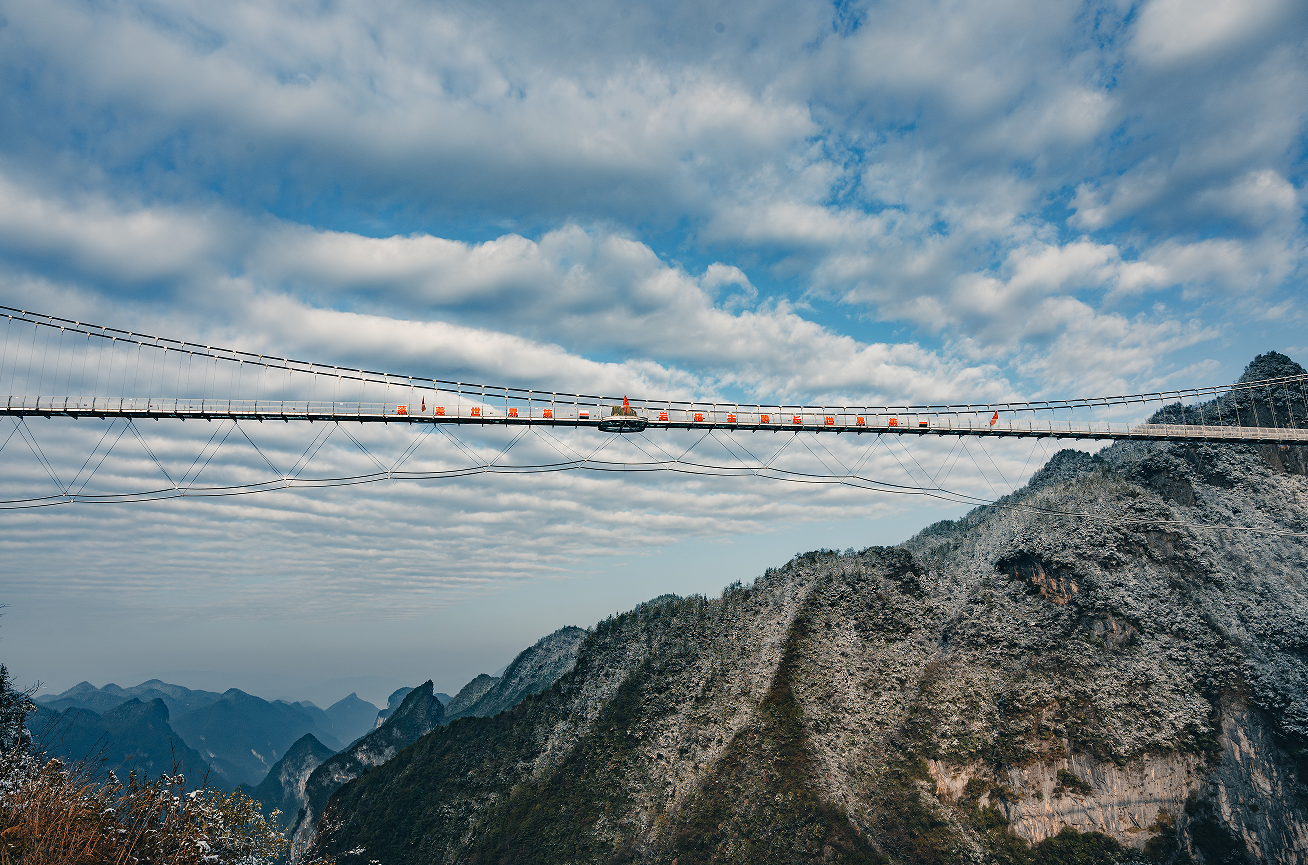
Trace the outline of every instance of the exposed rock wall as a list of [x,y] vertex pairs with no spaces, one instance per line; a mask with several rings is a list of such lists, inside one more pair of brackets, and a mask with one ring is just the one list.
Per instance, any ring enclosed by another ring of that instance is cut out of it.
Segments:
[[405,696],[400,706],[377,728],[362,737],[344,750],[329,757],[313,770],[306,781],[303,794],[304,806],[297,815],[291,833],[294,843],[302,849],[313,841],[318,821],[329,798],[339,787],[358,777],[369,768],[381,765],[394,757],[400,751],[437,727],[444,719],[443,707],[434,695],[433,682],[429,680]]
[[274,765],[261,783],[249,791],[251,796],[260,803],[264,814],[270,817],[273,811],[278,811],[277,826],[284,830],[293,826],[300,817],[300,813],[307,803],[306,786],[311,773],[334,754],[331,750],[317,741],[311,734],[305,734],[301,739],[294,743],[284,756]]

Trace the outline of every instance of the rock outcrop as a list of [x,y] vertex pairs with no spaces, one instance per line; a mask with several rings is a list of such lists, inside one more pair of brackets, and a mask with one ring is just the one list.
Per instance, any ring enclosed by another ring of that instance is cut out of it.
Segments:
[[333,751],[321,743],[311,734],[306,734],[290,747],[285,754],[271,769],[262,782],[256,787],[248,789],[249,795],[260,803],[265,816],[270,816],[274,811],[278,812],[277,827],[284,830],[295,824],[306,804],[306,784],[312,772],[333,755]]
[[433,682],[429,680],[405,696],[401,704],[379,727],[365,735],[347,748],[322,762],[310,775],[305,785],[304,806],[298,813],[291,832],[294,842],[301,847],[313,840],[317,822],[330,796],[342,785],[360,776],[369,768],[381,765],[392,758],[400,751],[440,725],[444,719],[443,707],[434,694]]

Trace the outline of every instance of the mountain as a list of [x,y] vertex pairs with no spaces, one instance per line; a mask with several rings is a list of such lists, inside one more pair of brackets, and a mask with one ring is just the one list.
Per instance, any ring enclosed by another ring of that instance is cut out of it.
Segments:
[[[447,722],[464,716],[491,716],[515,706],[522,698],[548,688],[574,665],[578,649],[586,633],[583,629],[570,626],[556,631],[522,652],[504,670],[498,678],[479,676],[466,686],[454,700],[449,700],[446,709]],[[470,704],[466,703],[467,697],[480,692]]]
[[[414,689],[410,687],[402,687],[393,692],[388,699],[388,704],[386,708],[379,711],[374,722],[374,728],[381,726],[385,719],[389,717],[402,703],[404,698]],[[434,695],[441,701],[443,706],[449,703],[449,699],[448,695],[439,694]]]
[[400,706],[376,729],[325,761],[311,773],[305,787],[306,809],[293,828],[293,837],[299,844],[312,838],[318,818],[331,795],[343,784],[363,774],[367,769],[383,764],[398,752],[440,725],[444,720],[443,707],[434,694],[433,682],[429,680],[405,696]]
[[58,695],[47,695],[37,698],[38,703],[52,709],[82,708],[102,713],[134,698],[147,702],[160,698],[168,708],[171,716],[176,718],[216,701],[222,696],[214,692],[195,690],[153,679],[130,688],[122,688],[112,683],[98,688],[84,681]]
[[281,699],[272,701],[273,703],[290,707],[300,710],[306,713],[316,726],[323,730],[336,735],[330,718],[325,711],[311,701],[303,701],[293,702]]
[[307,733],[311,733],[321,744],[336,750],[343,746],[337,738],[319,726],[306,708],[286,702],[271,703],[236,689],[229,689],[216,701],[173,721],[173,728],[193,747],[209,758],[225,761],[237,781],[258,784],[273,765],[284,756],[291,745]]
[[449,702],[445,709],[448,716],[452,718],[466,715],[478,701],[495,687],[500,679],[483,673],[478,675],[464,686]]
[[416,689],[398,689],[390,698],[388,709],[379,714],[378,728],[326,762],[311,776],[306,788],[307,806],[305,818],[295,825],[296,842],[305,843],[315,831],[314,823],[331,795],[343,784],[361,775],[366,769],[380,765],[436,727],[463,716],[496,714],[514,705],[526,696],[547,688],[572,667],[586,631],[575,627],[565,627],[542,639],[521,653],[496,677],[480,674],[467,684],[454,698],[434,692],[430,681]]
[[[602,622],[585,634],[574,668],[547,689],[492,717],[463,717],[433,731],[336,791],[323,811],[313,852],[361,851],[389,865],[418,862],[934,863],[1009,862],[1301,863],[1308,855],[1308,447],[1129,442],[1112,445],[1095,456],[1061,451],[1024,488],[960,519],[931,526],[899,547],[807,553],[715,598],[664,598]],[[1276,393],[1162,411],[1155,422],[1197,414],[1226,423],[1306,424],[1302,398]],[[1266,368],[1303,370],[1266,354],[1252,363],[1245,380],[1264,378]]]
[[342,743],[351,742],[374,728],[374,723],[379,713],[378,707],[359,698],[356,693],[352,693],[324,711],[331,725],[330,730]]
[[187,745],[169,724],[169,709],[160,697],[144,703],[139,698],[132,698],[109,709],[101,715],[87,709],[71,708],[55,713],[46,706],[29,723],[40,748],[49,756],[60,756],[69,761],[103,761],[103,769],[116,772],[123,779],[133,769],[152,777],[171,772],[179,766],[193,785],[206,778],[209,785],[229,790],[235,786],[232,780],[212,767],[209,761]]
[[335,752],[323,745],[311,734],[306,734],[291,746],[280,760],[274,764],[259,786],[246,790],[250,796],[260,802],[265,816],[270,816],[274,809],[281,812],[277,822],[278,828],[285,830],[295,823],[305,803],[305,785],[311,773]]

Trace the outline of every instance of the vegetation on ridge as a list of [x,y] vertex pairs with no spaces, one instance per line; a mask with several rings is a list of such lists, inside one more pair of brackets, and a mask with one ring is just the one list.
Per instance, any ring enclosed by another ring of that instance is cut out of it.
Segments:
[[[1308,551],[1292,533],[1308,522],[1301,453],[1297,449],[1124,442],[1094,455],[1060,451],[1020,490],[954,521],[934,525],[899,547],[805,553],[747,585],[732,584],[719,599],[664,597],[603,621],[586,634],[573,669],[551,688],[492,718],[466,718],[434,732],[336,792],[320,825],[319,851],[360,849],[388,865],[423,862],[828,862],[1165,863],[1241,861],[1248,843],[1269,851],[1308,832],[1308,777],[1297,762],[1308,739],[1308,690],[1303,687],[1302,645],[1308,645]],[[1248,526],[1258,531],[1211,532],[1202,525]]]

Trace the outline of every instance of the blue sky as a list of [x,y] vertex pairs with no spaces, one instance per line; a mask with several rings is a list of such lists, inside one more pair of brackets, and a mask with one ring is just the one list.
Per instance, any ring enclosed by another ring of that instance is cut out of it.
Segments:
[[[581,4],[65,2],[0,2],[0,303],[134,330],[373,369],[576,391],[788,401],[973,400],[1132,391],[1230,381],[1256,353],[1275,348],[1302,360],[1308,11],[1292,1]],[[583,624],[663,591],[713,591],[802,549],[897,541],[941,514],[919,503],[800,497],[783,508],[761,487],[616,480],[595,489],[487,480],[482,487],[271,496],[267,502],[137,506],[6,516],[2,648],[19,675],[57,685],[203,670],[276,696],[295,696],[315,682],[373,674],[428,678],[448,690],[561,624]],[[36,428],[56,461],[80,463],[90,433]],[[630,570],[610,575],[582,565],[610,549],[631,557]],[[557,518],[559,496],[605,501],[572,519]],[[190,432],[152,431],[183,460]],[[1021,449],[995,453],[1016,474],[1032,457]],[[16,490],[29,480],[17,458],[1,482]],[[552,563],[547,575],[516,554],[533,547]],[[403,547],[417,558],[400,567],[376,551]],[[52,545],[79,573],[49,563]],[[176,545],[167,560],[139,555]]]

